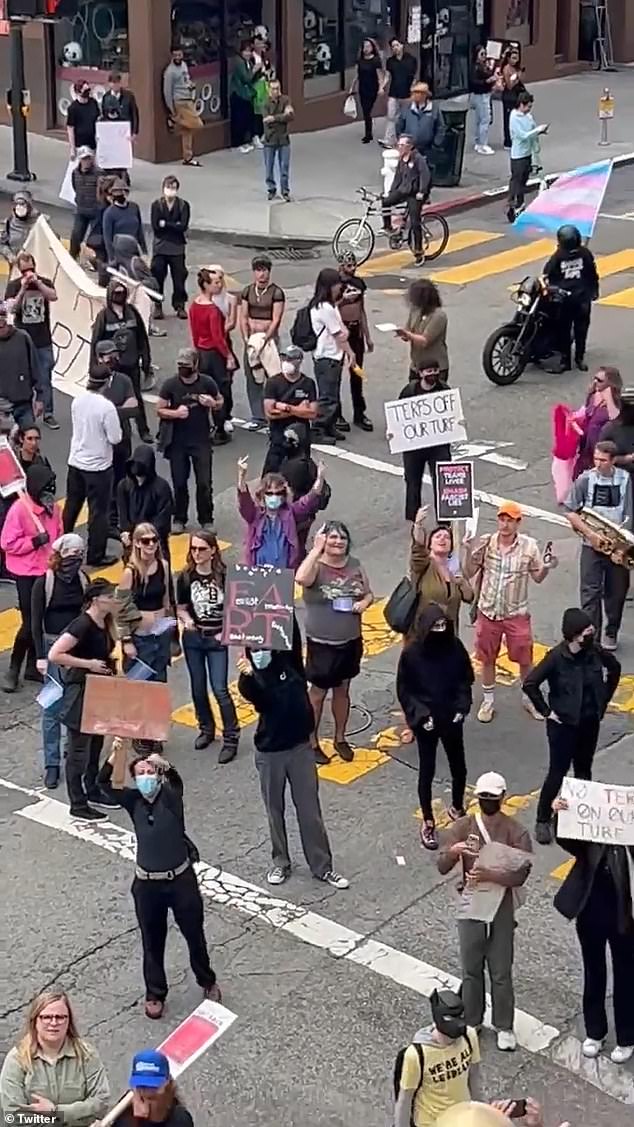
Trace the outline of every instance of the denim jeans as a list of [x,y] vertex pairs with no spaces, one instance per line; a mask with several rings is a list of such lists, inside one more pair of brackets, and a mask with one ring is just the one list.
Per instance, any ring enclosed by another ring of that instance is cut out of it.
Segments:
[[45,415],[53,414],[53,402],[52,373],[54,365],[54,356],[52,346],[41,347],[36,349],[41,375],[41,380],[42,392],[41,396]]
[[471,104],[475,112],[475,143],[480,146],[487,146],[489,134],[491,107],[491,96],[489,93],[471,94]]
[[251,416],[251,421],[256,422],[261,426],[266,426],[267,422],[264,415],[263,396],[264,382],[258,383],[255,379],[248,361],[248,351],[245,346],[243,360],[243,368],[245,376],[247,394]]
[[[159,634],[142,634],[136,633],[132,635],[132,641],[136,649],[138,659],[146,663],[154,671],[154,679],[161,682],[167,682],[167,669],[171,660],[170,631]],[[126,658],[124,662],[124,672],[132,665],[134,659]]]
[[203,636],[197,629],[183,631],[182,638],[183,651],[189,674],[194,707],[200,731],[215,732],[215,726],[208,695],[208,681],[221,713],[224,742],[237,744],[240,732],[235,706],[228,689],[228,649],[211,636]]
[[[62,697],[47,709],[43,709],[41,722],[44,760],[44,769],[55,768],[59,770],[61,763],[61,741],[62,725],[59,719]],[[48,675],[54,678],[57,682],[61,683],[60,668],[49,661],[47,671]],[[56,636],[44,634],[45,651],[48,652],[56,639]]]
[[314,372],[318,395],[318,416],[314,427],[315,431],[330,435],[334,434],[335,422],[339,412],[340,406],[341,382],[343,366],[343,359],[337,359],[326,357],[314,358]]
[[277,189],[275,178],[275,168],[276,156],[279,163],[280,189],[282,194],[289,194],[290,143],[286,145],[265,145],[263,150],[266,184],[268,190],[274,193]]

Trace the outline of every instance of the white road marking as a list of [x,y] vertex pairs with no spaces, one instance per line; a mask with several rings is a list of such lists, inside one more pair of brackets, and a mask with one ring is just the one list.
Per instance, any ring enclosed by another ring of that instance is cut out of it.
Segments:
[[[217,867],[201,862],[196,867],[202,895],[210,901],[239,911],[326,952],[333,958],[345,959],[428,998],[436,988],[458,989],[459,981],[456,977],[401,951],[363,935],[296,904],[282,899]],[[604,1056],[595,1062],[587,1062],[581,1053],[581,1045],[577,1038],[562,1035],[558,1029],[521,1010],[515,1010],[515,1028],[518,1044],[529,1052],[546,1056],[622,1103],[634,1105],[634,1077],[628,1072],[614,1066]],[[99,847],[127,861],[133,861],[135,856],[135,839],[133,833],[109,822],[83,823],[71,820],[67,806],[34,790],[0,778],[0,786],[37,799],[36,803],[14,812],[19,816],[39,825],[65,833],[79,840]],[[485,1024],[491,1028],[490,1000],[487,996]]]
[[501,455],[496,452],[493,452],[482,455],[481,460],[504,467],[514,469],[522,472],[528,468],[528,463],[518,459],[509,456]]
[[622,220],[627,221],[634,222],[634,213],[627,213],[619,215],[615,214],[605,213],[599,212],[600,218],[615,220]]

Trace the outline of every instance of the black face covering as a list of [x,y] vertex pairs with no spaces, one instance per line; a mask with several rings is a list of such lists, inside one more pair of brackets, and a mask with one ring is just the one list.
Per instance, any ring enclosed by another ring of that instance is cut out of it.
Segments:
[[82,559],[81,555],[72,555],[61,558],[58,565],[57,573],[64,582],[69,582],[77,576],[82,564]]
[[444,1035],[454,1040],[466,1034],[466,1024],[462,999],[451,990],[435,990],[430,999],[433,1020],[436,1028]]
[[579,639],[579,644],[582,650],[589,650],[594,643],[594,634],[589,634],[585,635]]
[[479,796],[478,800],[480,808],[483,814],[490,816],[494,815],[500,812],[502,802],[502,798],[484,797]]
[[113,304],[119,306],[123,306],[126,300],[126,296],[124,292],[115,291],[112,296],[111,300]]

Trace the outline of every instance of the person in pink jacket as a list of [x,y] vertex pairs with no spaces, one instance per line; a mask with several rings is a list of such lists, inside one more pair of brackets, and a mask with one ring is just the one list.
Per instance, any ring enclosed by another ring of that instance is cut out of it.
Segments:
[[61,514],[55,503],[55,475],[48,465],[32,464],[26,472],[26,490],[17,497],[8,511],[0,538],[0,546],[5,553],[7,570],[15,578],[21,622],[15,637],[9,667],[3,686],[5,692],[13,692],[17,689],[22,665],[26,657],[25,680],[41,682],[42,678],[36,667],[34,646],[31,629],[31,595],[36,578],[46,572],[51,552],[51,545],[63,532]]

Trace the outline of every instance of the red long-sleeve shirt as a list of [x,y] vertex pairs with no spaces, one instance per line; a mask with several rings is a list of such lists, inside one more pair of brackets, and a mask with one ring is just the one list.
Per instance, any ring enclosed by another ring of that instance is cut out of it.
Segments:
[[229,351],[225,330],[225,319],[221,311],[215,303],[205,303],[193,301],[189,308],[189,319],[192,342],[197,349],[217,351],[223,358],[228,359]]

